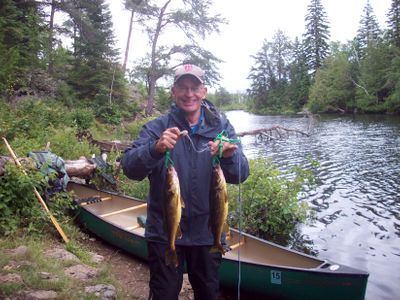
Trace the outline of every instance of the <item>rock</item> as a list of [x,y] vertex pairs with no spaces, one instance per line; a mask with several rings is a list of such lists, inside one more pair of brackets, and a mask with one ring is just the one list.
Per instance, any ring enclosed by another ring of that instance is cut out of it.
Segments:
[[99,263],[104,261],[104,256],[99,255],[95,253],[91,253],[91,261],[94,263]]
[[40,300],[57,299],[58,295],[55,291],[48,290],[50,291],[43,290],[40,290],[36,291],[26,291],[25,294],[25,298],[23,299],[30,300]]
[[105,284],[96,284],[98,285],[85,287],[85,293],[91,294],[95,294],[97,296],[102,298],[103,299],[116,299],[117,293],[115,288],[113,285]]
[[9,271],[10,270],[17,270],[21,268],[22,267],[28,267],[32,266],[32,263],[28,261],[22,260],[24,261],[14,261],[12,260],[8,262],[8,264],[3,267],[3,270]]
[[61,248],[54,248],[49,250],[48,250],[44,253],[48,256],[54,258],[63,260],[80,261],[77,256]]
[[27,247],[23,245],[21,246],[20,246],[12,250],[11,251],[11,255],[17,257],[23,257],[27,255],[29,251],[28,247]]
[[88,266],[82,265],[77,265],[66,268],[64,271],[64,273],[76,279],[85,280],[87,280],[96,277],[99,271],[99,270],[96,269]]
[[57,275],[51,273],[45,272],[39,272],[38,274],[41,279],[45,279],[51,281],[51,282],[55,282],[59,279]]
[[22,277],[20,275],[13,273],[8,273],[6,274],[0,273],[0,284],[20,283],[24,282],[23,281]]

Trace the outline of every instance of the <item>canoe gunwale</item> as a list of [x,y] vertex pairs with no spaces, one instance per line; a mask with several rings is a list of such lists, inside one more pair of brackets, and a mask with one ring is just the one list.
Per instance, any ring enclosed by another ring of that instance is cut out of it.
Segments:
[[[220,270],[220,281],[223,286],[234,288],[237,281],[237,272],[239,264],[242,265],[242,283],[248,287],[241,286],[244,290],[253,291],[255,282],[258,281],[257,292],[274,297],[287,294],[287,299],[297,299],[297,293],[301,293],[308,299],[322,299],[317,295],[325,295],[329,299],[344,299],[338,295],[351,295],[352,299],[364,299],[369,273],[365,271],[333,262],[327,259],[320,259],[259,238],[230,227],[231,233],[231,242],[240,245],[229,254],[222,257],[222,264]],[[121,248],[143,260],[147,261],[147,243],[144,234],[144,228],[129,230],[107,218],[102,218],[100,212],[90,208],[90,204],[86,205],[78,202],[79,189],[82,189],[81,193],[82,197],[92,192],[102,195],[113,195],[121,199],[126,208],[126,203],[123,199],[135,200],[137,205],[142,205],[148,201],[118,193],[99,190],[87,185],[73,182],[68,188],[77,192],[74,199],[82,213],[78,213],[78,220],[99,237],[116,246]],[[240,253],[239,249],[249,243],[250,247],[255,247],[260,243],[266,245],[264,252],[271,248],[284,251],[286,255],[300,256],[312,261],[320,262],[317,266],[303,267],[269,263],[268,261],[254,261],[242,260],[243,256],[235,258],[235,254]],[[291,285],[278,285],[272,281],[272,275],[275,271],[291,281]],[[263,283],[260,282],[258,272],[262,272]],[[310,293],[309,289],[315,289],[316,293]],[[330,265],[339,267],[330,269]],[[106,208],[110,208],[107,200]],[[298,285],[302,281],[306,285]],[[332,291],[327,294],[325,289]],[[295,289],[290,291],[286,289]]]

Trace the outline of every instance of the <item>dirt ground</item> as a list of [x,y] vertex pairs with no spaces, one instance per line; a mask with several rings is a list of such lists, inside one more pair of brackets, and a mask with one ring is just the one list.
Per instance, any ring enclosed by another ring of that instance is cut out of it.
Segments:
[[[149,270],[146,262],[141,260],[126,252],[98,239],[93,236],[90,240],[90,248],[98,254],[103,256],[105,260],[113,266],[112,271],[115,277],[128,293],[128,299],[148,299],[149,290],[148,286],[149,278]],[[189,282],[185,274],[184,281],[179,300],[189,300],[194,299],[193,292]],[[230,291],[221,290],[219,300],[230,300],[237,299],[231,293]],[[245,299],[242,296],[241,299]]]

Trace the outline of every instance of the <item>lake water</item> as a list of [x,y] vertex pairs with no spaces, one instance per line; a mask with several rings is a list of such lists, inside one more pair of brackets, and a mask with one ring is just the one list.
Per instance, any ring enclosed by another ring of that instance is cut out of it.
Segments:
[[[318,183],[315,189],[307,193],[305,199],[317,213],[317,221],[310,225],[301,226],[300,230],[303,239],[311,241],[313,251],[321,258],[327,258],[337,262],[365,270],[370,273],[366,296],[366,300],[389,300],[400,299],[400,118],[396,116],[319,116],[309,137],[292,135],[284,139],[266,142],[258,140],[253,136],[245,136],[241,140],[245,152],[249,159],[259,156],[270,157],[279,169],[286,169],[292,165],[309,163],[306,157],[310,156],[320,163],[317,172]],[[307,131],[309,119],[302,116],[259,116],[240,111],[229,111],[226,115],[238,132],[270,127],[275,125]]]

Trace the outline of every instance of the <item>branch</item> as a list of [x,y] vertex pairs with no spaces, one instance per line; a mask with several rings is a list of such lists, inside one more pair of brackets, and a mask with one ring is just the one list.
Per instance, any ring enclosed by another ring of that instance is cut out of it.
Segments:
[[283,127],[279,125],[274,125],[274,126],[267,128],[255,129],[255,130],[239,132],[237,135],[238,137],[242,137],[246,135],[257,135],[261,137],[266,137],[269,139],[273,139],[282,138],[282,133],[286,133],[288,134],[291,132],[305,136],[310,136],[310,134],[306,132],[296,129],[294,129]]

